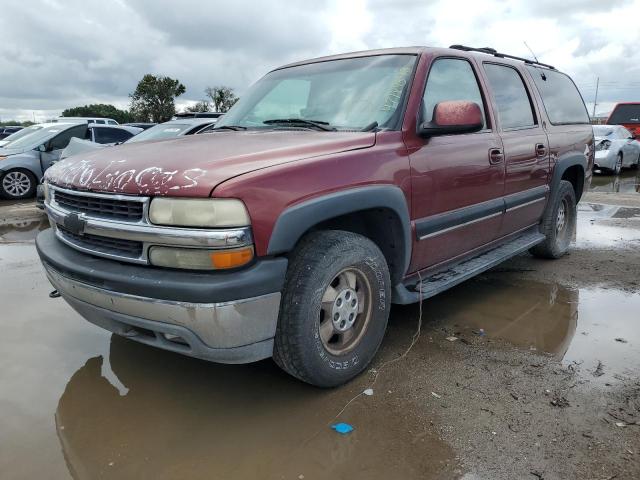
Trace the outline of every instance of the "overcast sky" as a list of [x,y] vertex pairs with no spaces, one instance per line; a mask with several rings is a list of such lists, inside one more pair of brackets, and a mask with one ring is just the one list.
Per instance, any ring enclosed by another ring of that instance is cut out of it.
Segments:
[[616,101],[640,101],[640,0],[554,0],[514,1],[317,0],[313,2],[274,0],[265,1],[125,0],[96,1],[74,0],[0,0],[0,119],[41,120],[57,116],[65,108],[92,103],[112,103],[127,108],[129,95],[145,72],[176,77],[186,86],[186,94],[178,99],[179,108],[203,98],[205,86],[230,85],[240,94],[268,70],[290,61],[355,50],[412,45],[447,46],[454,43],[490,47],[519,56],[531,56],[523,42],[527,42],[541,61],[552,64],[571,75],[579,86],[591,113],[597,76],[601,77],[597,113],[606,113]]

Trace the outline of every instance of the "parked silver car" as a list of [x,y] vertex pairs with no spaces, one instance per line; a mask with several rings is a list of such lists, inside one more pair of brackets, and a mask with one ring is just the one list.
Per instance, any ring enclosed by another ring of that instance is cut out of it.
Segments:
[[128,127],[71,123],[51,123],[38,125],[40,127],[0,148],[0,197],[10,199],[21,199],[33,196],[36,191],[36,187],[47,168],[60,159],[61,153],[67,146],[72,138],[84,139],[99,143],[113,143],[125,141],[135,135],[140,129]]
[[213,118],[179,118],[181,119],[172,120],[156,125],[146,130],[129,141],[128,143],[152,140],[158,140],[199,133],[207,127],[216,123],[217,119]]
[[616,125],[593,125],[595,140],[595,169],[602,169],[615,174],[619,174],[622,168],[631,167],[637,167],[640,163],[640,144],[627,129],[622,126]]

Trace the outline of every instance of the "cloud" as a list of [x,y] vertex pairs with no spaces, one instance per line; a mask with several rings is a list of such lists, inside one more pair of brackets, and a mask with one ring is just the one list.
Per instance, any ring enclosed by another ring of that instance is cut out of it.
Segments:
[[455,43],[493,47],[519,56],[532,56],[524,44],[525,40],[543,62],[551,63],[573,76],[588,103],[594,98],[596,76],[601,80],[600,96],[603,106],[616,101],[640,99],[640,31],[636,26],[640,0],[585,1],[581,0],[558,0],[465,2],[390,0],[321,0],[311,3],[284,0],[223,2],[151,0],[114,0],[107,2],[88,2],[80,0],[33,0],[29,2],[4,2],[0,22],[3,40],[0,44],[0,117],[30,119],[34,110],[39,119],[56,116],[65,108],[95,102],[109,102],[124,108],[138,80],[147,72],[177,77],[187,88],[186,94],[178,99],[180,105],[201,99],[206,85],[230,85],[240,93],[270,69],[295,60],[341,52],[395,46],[420,45],[445,46]]

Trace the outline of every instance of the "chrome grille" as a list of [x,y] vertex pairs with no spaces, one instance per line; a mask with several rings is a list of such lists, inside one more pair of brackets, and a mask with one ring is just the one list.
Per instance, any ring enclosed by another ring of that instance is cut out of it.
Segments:
[[62,208],[71,212],[85,213],[99,218],[133,221],[141,221],[144,213],[144,205],[142,201],[105,198],[108,196],[88,196],[84,195],[80,192],[76,193],[71,193],[67,191],[53,190],[53,200]]
[[56,227],[64,240],[82,249],[100,254],[137,259],[142,255],[143,247],[143,243],[137,241],[122,239],[111,238],[89,234],[78,235],[71,232],[60,225]]

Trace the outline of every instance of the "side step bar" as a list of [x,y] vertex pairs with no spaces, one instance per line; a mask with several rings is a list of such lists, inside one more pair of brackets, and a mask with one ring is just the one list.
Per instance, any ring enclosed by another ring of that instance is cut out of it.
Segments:
[[410,287],[400,284],[394,288],[393,303],[400,304],[408,304],[420,301],[420,297],[424,299],[434,296],[470,278],[494,267],[510,258],[526,251],[544,240],[545,236],[539,232],[536,226],[508,242],[484,253],[455,265],[444,271],[439,272],[423,279],[422,283]]

